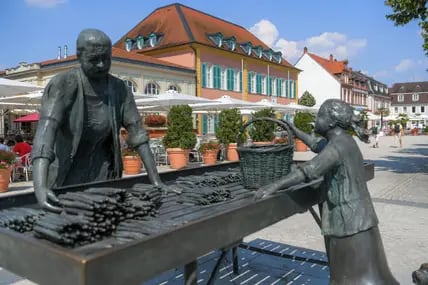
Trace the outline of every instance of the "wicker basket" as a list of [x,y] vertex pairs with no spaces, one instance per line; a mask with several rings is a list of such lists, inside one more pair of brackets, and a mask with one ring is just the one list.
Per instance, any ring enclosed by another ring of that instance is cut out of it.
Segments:
[[[287,124],[283,121],[266,117],[259,118],[256,118],[243,125],[238,136],[237,141],[238,145],[237,149],[240,159],[240,168],[242,173],[244,186],[249,189],[257,189],[264,185],[271,183],[288,174],[293,161],[294,147],[294,140]],[[276,123],[286,131],[288,135],[288,144],[253,145],[249,146],[243,146],[241,137],[246,128],[254,122],[262,120],[268,120]]]

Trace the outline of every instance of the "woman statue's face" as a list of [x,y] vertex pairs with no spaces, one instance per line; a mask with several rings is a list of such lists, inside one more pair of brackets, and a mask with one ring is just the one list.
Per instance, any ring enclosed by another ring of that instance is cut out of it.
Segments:
[[332,125],[332,121],[331,119],[328,111],[326,106],[324,105],[322,105],[319,110],[315,123],[315,127],[314,131],[319,134],[322,135],[326,134],[326,133],[330,128],[331,123]]

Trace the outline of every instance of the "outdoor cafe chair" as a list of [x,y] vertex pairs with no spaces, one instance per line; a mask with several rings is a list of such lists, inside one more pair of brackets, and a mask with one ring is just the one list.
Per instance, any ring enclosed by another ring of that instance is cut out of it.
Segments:
[[20,175],[24,175],[27,182],[28,180],[29,182],[30,175],[32,172],[31,153],[29,153],[22,156],[16,158],[16,163],[12,170],[12,180],[15,181]]

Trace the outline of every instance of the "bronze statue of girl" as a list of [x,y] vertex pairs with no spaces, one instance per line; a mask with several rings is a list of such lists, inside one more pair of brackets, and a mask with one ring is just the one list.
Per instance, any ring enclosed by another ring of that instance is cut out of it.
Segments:
[[364,174],[363,158],[358,146],[347,130],[352,129],[362,141],[368,142],[368,136],[361,124],[360,118],[354,114],[351,106],[341,100],[329,99],[321,105],[315,124],[315,132],[322,136],[317,138],[306,134],[296,129],[294,125],[289,124],[296,136],[301,139],[315,152],[319,154],[311,160],[297,166],[285,177],[259,189],[255,196],[259,198],[271,195],[277,191],[302,182],[324,177],[320,190],[324,201],[321,208],[322,233],[325,237],[326,250],[328,255],[330,270],[330,284],[345,285],[391,285],[398,284],[389,270],[378,226],[378,221],[368,190]]

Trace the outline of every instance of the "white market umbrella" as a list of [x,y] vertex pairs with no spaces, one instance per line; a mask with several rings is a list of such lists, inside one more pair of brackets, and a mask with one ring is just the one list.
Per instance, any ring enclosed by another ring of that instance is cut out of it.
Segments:
[[287,104],[288,107],[295,111],[312,111],[317,108],[315,108],[306,106],[297,104],[293,102],[294,103]]
[[177,105],[185,105],[197,103],[207,102],[211,102],[212,100],[200,97],[183,94],[177,92],[173,90],[170,90],[165,93],[158,94],[154,98],[138,99],[135,100],[137,106],[157,106],[165,111],[169,111],[172,106]]
[[245,108],[249,109],[258,107],[255,103],[238,99],[233,98],[227,95],[224,95],[217,99],[211,100],[213,102],[209,103],[191,104],[190,106],[192,107],[193,111],[208,111],[212,110],[216,111],[221,110],[233,108]]
[[383,121],[387,121],[396,120],[399,118],[393,115],[388,115],[390,116],[383,117]]
[[43,89],[43,87],[24,82],[2,78],[0,78],[0,97],[14,96],[15,95],[22,94],[39,90]]
[[292,111],[296,110],[294,109],[288,105],[276,103],[271,101],[267,99],[263,99],[254,103],[262,108],[271,108],[276,111]]
[[367,112],[368,119],[371,120],[380,120],[381,118],[382,117],[371,112]]
[[28,104],[32,105],[36,104],[37,105],[41,103],[41,99],[43,94],[40,90],[36,92],[26,94],[10,96],[6,97],[0,97],[0,103],[9,104],[13,105],[14,104]]

